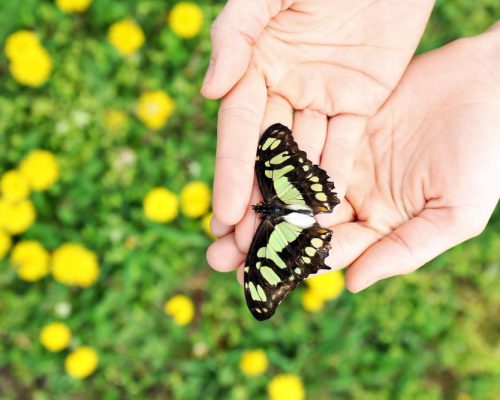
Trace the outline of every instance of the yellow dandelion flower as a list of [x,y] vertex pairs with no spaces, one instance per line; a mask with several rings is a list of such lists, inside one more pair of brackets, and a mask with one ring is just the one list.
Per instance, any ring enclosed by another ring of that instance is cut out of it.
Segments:
[[12,244],[12,242],[10,236],[5,233],[4,231],[0,230],[0,260],[3,259],[9,250]]
[[201,9],[197,4],[189,2],[179,2],[173,7],[168,16],[168,22],[171,30],[180,37],[185,38],[192,38],[198,35],[203,24],[203,13]]
[[337,298],[342,292],[345,286],[344,277],[341,271],[334,271],[332,272],[326,273],[312,277],[306,280],[307,285],[309,286],[309,290],[312,290],[316,296],[321,298],[324,300],[331,300]]
[[12,235],[16,235],[25,232],[32,225],[36,218],[36,213],[33,204],[30,200],[24,200],[17,202],[10,202],[0,198],[0,227]]
[[140,26],[135,21],[129,20],[121,20],[110,26],[108,33],[108,40],[118,51],[118,52],[124,56],[130,55],[136,52],[145,42],[145,36]]
[[66,243],[57,248],[53,253],[51,267],[51,272],[55,280],[61,283],[72,286],[88,287],[95,283],[98,277],[99,271],[99,266],[97,258],[94,252],[90,251],[80,244]]
[[81,13],[87,10],[90,5],[92,0],[56,0],[56,4],[58,8],[62,11],[66,13]]
[[6,54],[7,58],[11,60],[20,58],[24,56],[25,54],[40,50],[42,47],[37,35],[34,32],[26,30],[19,30],[9,35],[6,40],[4,49]]
[[301,298],[304,309],[312,313],[318,312],[323,309],[325,300],[320,296],[318,296],[314,290],[308,289],[302,294],[302,298]]
[[115,109],[111,109],[106,111],[104,117],[104,121],[106,126],[109,130],[116,131],[121,130],[124,126],[127,120],[127,114],[120,110]]
[[11,263],[16,270],[19,277],[24,280],[32,282],[40,279],[47,275],[49,271],[49,254],[38,241],[29,240],[27,241],[22,241],[16,244],[13,249],[11,255]]
[[13,202],[15,202],[26,199],[30,193],[30,188],[26,179],[22,174],[17,171],[12,170],[6,172],[0,179],[0,190],[2,193],[4,199]]
[[52,60],[47,50],[42,47],[34,48],[24,54],[20,54],[13,58],[11,60],[9,67],[12,77],[21,84],[33,87],[38,87],[47,81],[53,69]]
[[249,350],[244,352],[240,359],[240,369],[245,375],[250,376],[258,376],[263,374],[267,370],[268,364],[268,360],[265,352],[260,349],[255,350]]
[[20,164],[20,171],[26,178],[29,184],[33,190],[40,191],[47,190],[59,179],[60,173],[59,165],[57,160],[53,153],[45,150],[33,150],[28,155]]
[[40,333],[40,341],[45,348],[52,352],[56,352],[60,351],[68,346],[70,342],[71,338],[71,332],[69,328],[66,324],[59,322],[53,322],[45,325]]
[[184,295],[175,295],[166,302],[164,306],[164,311],[173,318],[174,322],[178,325],[185,325],[189,324],[192,320],[194,316],[194,306],[190,298]]
[[184,186],[181,192],[180,197],[181,206],[183,214],[192,218],[196,218],[205,214],[209,210],[211,202],[211,192],[209,187],[206,183],[199,181],[193,181]]
[[291,374],[281,374],[274,377],[270,382],[267,387],[268,395],[269,393],[270,400],[303,400],[305,397],[305,393],[303,385],[301,378],[295,375]]
[[215,235],[212,233],[211,228],[211,221],[213,216],[213,212],[210,212],[203,217],[201,223],[203,230],[207,236],[213,239],[215,239]]
[[143,203],[143,208],[145,216],[152,221],[161,222],[170,222],[178,215],[178,199],[175,194],[162,187],[158,187],[148,192]]
[[98,365],[99,361],[99,357],[97,353],[94,349],[90,347],[85,346],[76,349],[67,356],[65,360],[65,368],[67,373],[71,376],[77,378],[86,378],[94,372]]
[[136,112],[139,119],[150,129],[157,130],[161,128],[165,125],[172,114],[174,107],[174,102],[170,96],[165,92],[160,90],[144,92],[139,99],[136,108]]

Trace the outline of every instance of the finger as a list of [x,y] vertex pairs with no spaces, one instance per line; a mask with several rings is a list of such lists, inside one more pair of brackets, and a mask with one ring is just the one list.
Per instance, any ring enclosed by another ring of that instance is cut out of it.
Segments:
[[266,89],[263,77],[254,70],[250,70],[230,93],[222,100],[219,112],[217,149],[214,182],[214,197],[213,202],[214,212],[220,222],[227,225],[235,225],[242,217],[248,205],[252,186],[254,172],[255,154],[266,101]]
[[[256,212],[249,206],[244,216],[240,222],[235,226],[235,240],[239,251],[245,254],[247,253],[249,249],[254,235],[261,221]],[[257,183],[255,182],[250,201],[249,205],[261,203],[262,199],[262,196],[258,187]]]
[[275,95],[271,94],[267,99],[263,120],[261,127],[261,133],[263,133],[267,128],[276,123],[280,123],[292,129],[293,115],[293,110],[289,102],[279,95]]
[[[250,201],[248,205],[244,216],[235,228],[236,240],[239,249],[244,253],[248,252],[255,231],[260,223],[260,220],[250,206],[250,205],[259,203],[262,199],[259,187],[255,179]],[[262,132],[273,124],[279,122],[291,128],[293,121],[293,111],[289,103],[280,96],[270,96],[268,99],[261,129]]]
[[332,227],[333,233],[329,255],[325,261],[326,265],[330,266],[334,270],[345,268],[355,260],[371,245],[381,238],[381,234],[373,229],[358,222],[350,222]]
[[281,2],[277,0],[262,0],[258,1],[236,0],[230,0],[212,25],[211,34],[212,51],[210,64],[205,77],[202,89],[202,95],[213,100],[225,95],[240,79],[248,68],[252,52],[252,46],[268,23],[280,10]]
[[334,117],[329,120],[327,137],[320,166],[326,170],[334,181],[339,198],[343,198],[345,195],[357,149],[363,134],[366,124],[366,118],[354,115],[346,114],[341,114]]
[[234,226],[224,224],[217,219],[215,215],[211,217],[210,228],[210,229],[212,233],[216,238],[220,238],[227,235],[233,231],[234,231]]
[[227,272],[233,270],[244,260],[245,256],[237,248],[235,241],[234,233],[232,233],[211,244],[207,250],[207,260],[210,266],[217,271],[222,272]]
[[334,227],[345,223],[352,222],[356,221],[356,214],[353,208],[349,202],[345,198],[340,204],[335,207],[332,213],[318,214],[316,217],[317,221],[323,226],[328,227]]
[[236,277],[238,282],[241,286],[243,286],[244,280],[244,264],[241,264],[237,269],[236,273]]
[[412,272],[443,252],[471,236],[463,228],[455,210],[448,208],[441,209],[425,209],[420,214],[401,226],[372,246],[353,263],[346,274],[346,287],[353,292],[358,292],[378,281],[389,277]]
[[328,121],[326,115],[320,113],[316,111],[305,109],[305,110],[296,112],[294,116],[293,129],[293,136],[300,149],[306,152],[309,160],[318,165],[323,150],[326,138],[327,126]]

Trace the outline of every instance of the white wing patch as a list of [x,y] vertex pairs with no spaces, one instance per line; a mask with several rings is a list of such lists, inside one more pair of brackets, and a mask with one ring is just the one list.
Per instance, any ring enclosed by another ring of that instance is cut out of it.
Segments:
[[301,213],[293,212],[284,216],[284,220],[294,225],[299,226],[302,228],[308,228],[313,225],[316,221],[315,218],[310,215]]

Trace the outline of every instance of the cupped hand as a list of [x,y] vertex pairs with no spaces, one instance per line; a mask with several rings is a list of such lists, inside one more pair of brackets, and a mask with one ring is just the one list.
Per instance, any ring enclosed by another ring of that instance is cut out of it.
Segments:
[[[329,215],[321,216],[320,222],[334,230],[332,249],[327,261],[335,270],[349,265],[346,277],[346,286],[352,291],[359,291],[381,279],[414,271],[447,249],[480,233],[486,225],[500,196],[500,73],[497,67],[500,63],[500,27],[477,37],[460,40],[416,58],[410,65],[393,95],[367,124],[367,131],[360,143],[345,201]],[[253,232],[253,224],[249,224],[238,234],[230,233],[213,244],[208,251],[208,262],[217,270],[227,271],[243,263]]]
[[406,0],[254,0],[230,0],[212,26],[212,57],[202,90],[204,97],[215,99],[223,97],[219,112],[217,153],[214,186],[215,229],[220,233],[226,233],[241,220],[248,209],[253,184],[255,154],[259,134],[271,124],[279,122],[292,128],[297,142],[313,161],[322,163],[337,184],[339,195],[343,196],[352,165],[356,146],[365,127],[366,118],[374,114],[390,94],[402,75],[418,43],[433,5],[433,0],[410,1]]

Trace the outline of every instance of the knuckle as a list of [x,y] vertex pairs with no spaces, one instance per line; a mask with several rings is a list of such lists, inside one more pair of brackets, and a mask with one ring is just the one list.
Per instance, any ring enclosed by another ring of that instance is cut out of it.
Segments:
[[397,271],[393,271],[391,275],[403,275],[412,273],[416,271],[419,267],[421,263],[417,256],[415,254],[411,246],[404,237],[404,236],[394,230],[387,238],[397,245],[402,250],[405,261],[399,268]]
[[247,106],[221,106],[219,110],[219,119],[237,119],[239,123],[250,125],[257,125],[259,120],[259,116],[255,110]]
[[241,156],[231,153],[231,155],[222,154],[216,155],[216,163],[220,166],[222,163],[223,167],[228,167],[227,163],[228,164],[238,169],[238,170],[245,169],[253,169],[253,162],[248,160]]
[[410,246],[405,239],[399,232],[395,231],[393,232],[388,237],[388,238],[406,252],[408,256],[414,258],[414,255]]

